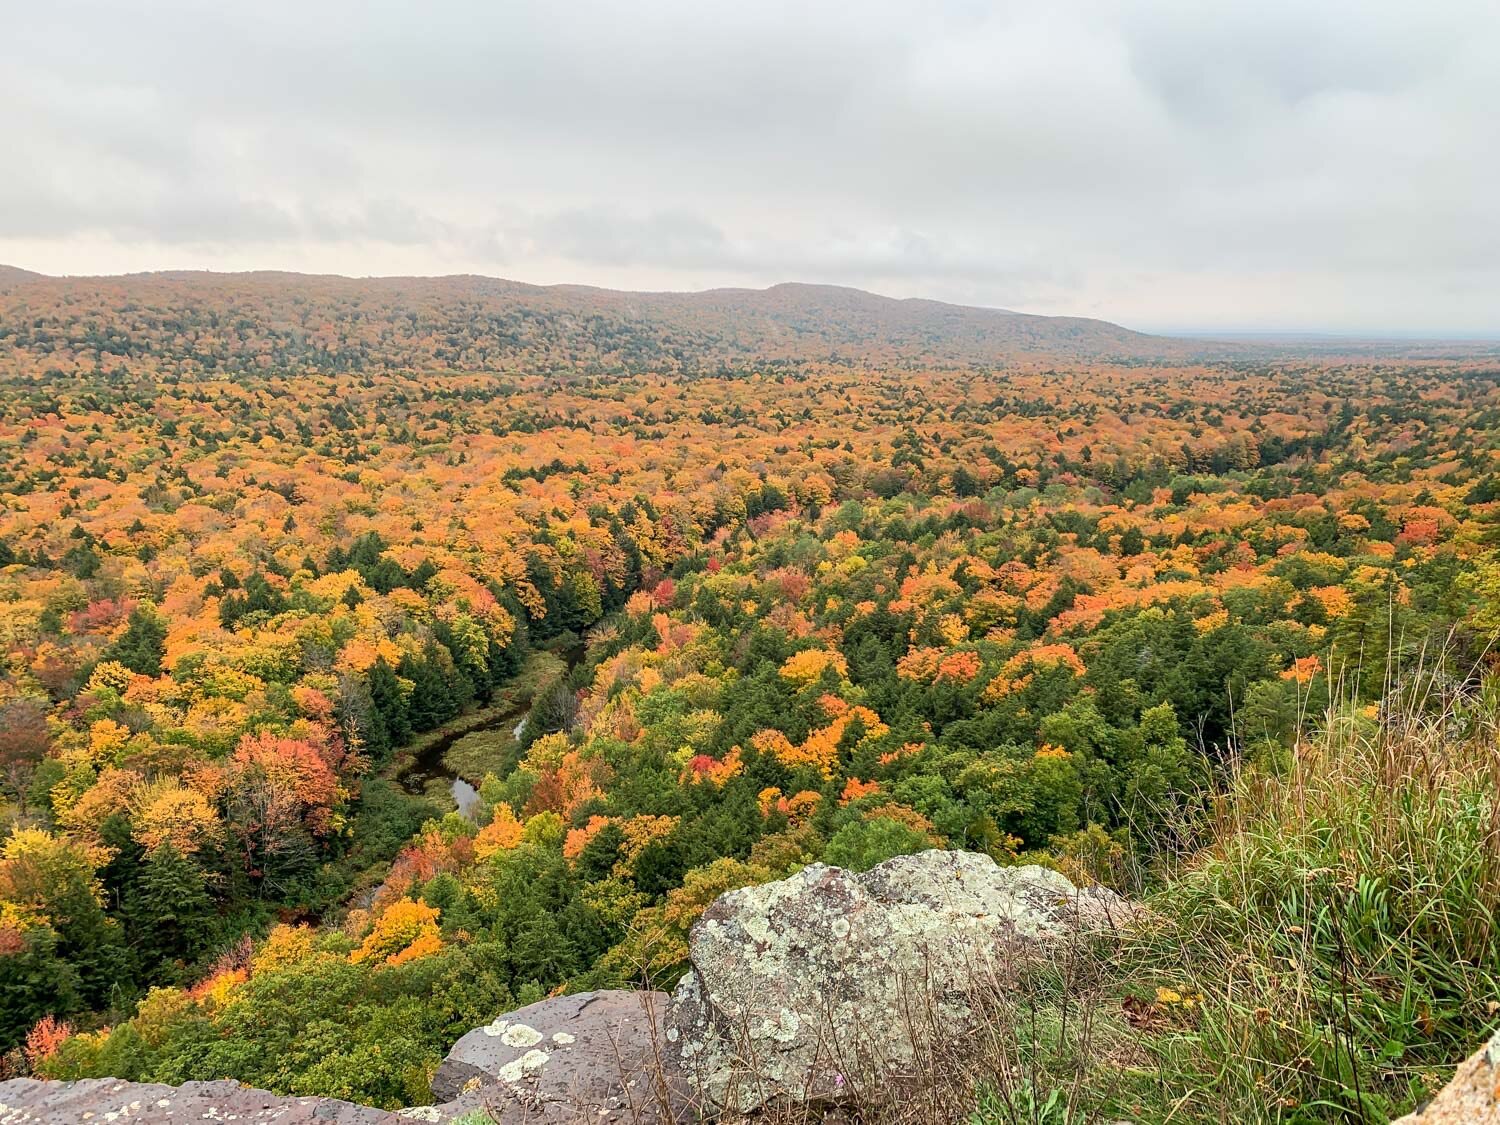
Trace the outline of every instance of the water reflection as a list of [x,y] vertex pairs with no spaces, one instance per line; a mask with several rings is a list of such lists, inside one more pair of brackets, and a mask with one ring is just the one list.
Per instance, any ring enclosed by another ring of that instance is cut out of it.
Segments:
[[450,789],[451,794],[457,806],[457,812],[466,817],[472,819],[473,813],[480,801],[480,796],[478,790],[468,782],[459,777],[453,777]]

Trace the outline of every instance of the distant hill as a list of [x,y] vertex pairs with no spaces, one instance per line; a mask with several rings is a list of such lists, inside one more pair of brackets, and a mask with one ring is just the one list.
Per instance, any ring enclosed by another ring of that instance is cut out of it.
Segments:
[[228,370],[306,366],[323,370],[547,367],[576,370],[710,370],[749,363],[813,362],[983,365],[1029,355],[1086,359],[1170,358],[1213,351],[1216,345],[1144,335],[1101,320],[1033,315],[914,299],[898,300],[848,288],[801,284],[685,293],[624,292],[573,285],[539,286],[478,276],[358,279],[270,272],[232,274],[168,272],[106,277],[51,278],[7,268],[0,272],[0,346],[38,362],[64,352],[75,363],[91,363],[86,353],[154,360],[170,369]]
[[1063,353],[1095,356],[1157,354],[1176,350],[1178,342],[1135,332],[1102,320],[1042,316],[917,299],[894,299],[846,287],[785,283],[765,289],[721,289],[692,293],[628,293],[567,286],[540,291],[576,297],[638,317],[667,323],[696,320],[719,323],[738,345],[752,352],[777,349],[792,343],[815,353],[823,348],[840,355],[861,357],[887,349],[928,356],[972,360],[997,359],[1021,353]]
[[0,290],[16,283],[39,280],[46,280],[45,275],[0,263]]

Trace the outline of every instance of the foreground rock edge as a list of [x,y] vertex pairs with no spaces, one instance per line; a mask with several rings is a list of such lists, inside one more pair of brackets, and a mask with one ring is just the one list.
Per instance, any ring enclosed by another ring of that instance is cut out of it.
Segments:
[[[136,1083],[108,1078],[58,1082],[19,1077],[0,1083],[0,1125],[76,1125],[81,1122],[137,1121],[163,1125],[205,1121],[276,1122],[283,1125],[317,1122],[321,1125],[407,1125],[410,1119],[393,1112],[324,1097],[285,1097],[229,1081],[188,1082],[178,1086],[150,1083]],[[437,1122],[447,1122],[453,1115],[427,1118]]]
[[1500,1030],[1497,1030],[1485,1045],[1459,1065],[1449,1083],[1425,1106],[1393,1123],[1393,1125],[1500,1125]]
[[[752,1112],[775,1102],[837,1103],[854,1079],[910,1070],[914,1057],[938,1043],[947,1050],[976,1023],[975,978],[992,989],[1015,963],[1074,935],[1113,931],[1129,923],[1140,909],[1101,888],[1078,888],[1054,870],[1035,866],[1004,868],[982,854],[935,850],[889,860],[861,874],[815,863],[784,880],[720,895],[692,929],[689,970],[673,994],[612,990],[555,997],[506,1014],[460,1038],[432,1079],[439,1104],[393,1112],[322,1097],[284,1097],[229,1081],[186,1083],[179,1087],[102,1078],[68,1083],[19,1078],[0,1084],[0,1125],[49,1125],[88,1120],[191,1121],[221,1119],[390,1125],[413,1120],[447,1123],[482,1108],[497,1122],[664,1122],[711,1114]],[[919,982],[930,1021],[921,1030],[902,1026],[893,1014],[907,1005]],[[843,1052],[828,1052],[829,1038],[841,1041]]]
[[463,1036],[448,1053],[432,1079],[432,1093],[441,1102],[469,1095],[482,1100],[499,1122],[535,1120],[539,1113],[561,1121],[571,1114],[600,1125],[635,1124],[681,1117],[686,1108],[683,1088],[661,1069],[661,1033],[667,998],[663,992],[604,990],[556,996],[505,1014]]

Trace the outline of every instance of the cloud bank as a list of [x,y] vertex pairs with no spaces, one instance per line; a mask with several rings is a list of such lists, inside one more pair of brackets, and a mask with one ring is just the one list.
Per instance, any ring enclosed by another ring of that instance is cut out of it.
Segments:
[[1500,333],[1500,156],[1494,107],[1500,102],[1500,7],[1479,0],[1204,3],[1199,0],[810,4],[805,2],[440,0],[424,5],[326,0],[229,5],[199,0],[60,0],[13,11],[0,50],[0,113],[8,155],[0,186],[0,261],[51,272],[110,272],[154,268],[288,268],[357,274],[471,272],[632,288],[689,288],[805,279],[1038,312],[1102,316],[1143,328],[1297,328],[1367,332]]

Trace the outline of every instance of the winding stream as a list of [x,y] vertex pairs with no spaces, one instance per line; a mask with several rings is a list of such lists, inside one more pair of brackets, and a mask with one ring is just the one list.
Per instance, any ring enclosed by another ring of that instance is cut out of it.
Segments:
[[[443,780],[459,812],[466,817],[470,817],[480,800],[478,790],[473,784],[456,774],[445,761],[446,754],[457,742],[471,734],[509,728],[514,738],[520,739],[533,701],[529,699],[480,711],[459,718],[416,753],[408,766],[397,775],[398,782],[406,792],[418,796],[426,795],[433,780]],[[565,664],[564,677],[583,660],[586,645],[577,643],[558,652]]]
[[429,785],[435,780],[443,780],[460,813],[469,817],[479,800],[478,788],[453,772],[444,760],[448,750],[456,743],[471,734],[505,728],[512,725],[517,733],[523,728],[530,701],[470,717],[471,722],[454,727],[429,743],[415,756],[410,766],[399,774],[398,781],[406,792],[421,797],[429,792]]

